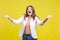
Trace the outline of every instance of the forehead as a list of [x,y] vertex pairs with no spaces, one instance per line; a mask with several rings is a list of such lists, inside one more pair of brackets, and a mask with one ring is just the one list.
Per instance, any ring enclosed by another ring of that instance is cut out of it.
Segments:
[[33,7],[28,7],[28,9],[31,9]]

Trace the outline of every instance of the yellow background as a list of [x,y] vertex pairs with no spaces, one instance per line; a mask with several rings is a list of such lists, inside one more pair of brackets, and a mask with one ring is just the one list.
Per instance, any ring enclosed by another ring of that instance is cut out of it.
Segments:
[[38,36],[38,40],[60,40],[60,0],[0,0],[0,40],[22,40],[22,36],[21,38],[18,38],[18,35],[20,30],[22,26],[21,24],[16,25],[11,22],[7,19],[3,17],[3,14],[8,14],[11,18],[16,19],[17,19],[22,16],[25,12],[26,11],[26,7],[29,5],[32,5],[34,8],[36,12],[36,13],[40,18],[40,20],[42,20],[46,18],[49,14],[53,15],[53,18],[49,19],[44,25],[40,27],[39,25],[36,26],[37,36]]

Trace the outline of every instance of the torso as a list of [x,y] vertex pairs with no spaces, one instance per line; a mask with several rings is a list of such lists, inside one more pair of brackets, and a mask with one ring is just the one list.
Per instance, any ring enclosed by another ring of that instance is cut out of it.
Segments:
[[24,34],[31,34],[30,29],[30,22],[31,18],[28,18],[28,20],[24,30]]

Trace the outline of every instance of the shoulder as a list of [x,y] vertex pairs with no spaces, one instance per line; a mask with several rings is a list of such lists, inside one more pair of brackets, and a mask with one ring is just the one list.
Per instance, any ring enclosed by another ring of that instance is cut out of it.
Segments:
[[25,17],[25,14],[24,14],[20,17]]
[[35,19],[40,18],[37,16],[35,16]]

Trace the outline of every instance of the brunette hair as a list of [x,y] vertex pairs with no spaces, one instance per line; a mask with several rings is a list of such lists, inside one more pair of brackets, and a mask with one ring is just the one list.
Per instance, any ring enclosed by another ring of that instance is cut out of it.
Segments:
[[28,7],[27,5],[26,11],[26,15],[25,13],[24,20],[26,16],[27,18],[29,16],[27,12],[28,8],[31,7],[32,9],[32,15],[31,16],[34,20],[36,15],[35,12],[35,11],[33,7],[34,6],[29,5]]

